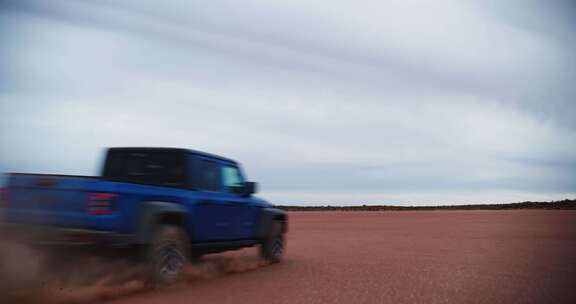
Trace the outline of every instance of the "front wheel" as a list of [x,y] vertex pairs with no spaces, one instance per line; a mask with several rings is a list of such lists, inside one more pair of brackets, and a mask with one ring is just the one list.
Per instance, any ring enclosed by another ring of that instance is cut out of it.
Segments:
[[281,222],[274,222],[271,230],[269,235],[262,243],[260,249],[260,256],[266,261],[272,263],[278,263],[282,260],[285,250],[286,244]]

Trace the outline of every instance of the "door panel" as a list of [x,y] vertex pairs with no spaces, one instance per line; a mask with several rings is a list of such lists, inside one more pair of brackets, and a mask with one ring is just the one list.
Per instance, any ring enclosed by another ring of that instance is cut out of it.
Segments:
[[252,199],[241,194],[244,182],[244,177],[235,163],[210,158],[198,157],[192,168],[197,198],[194,203],[195,215],[194,223],[195,227],[194,236],[197,241],[214,241],[248,239],[254,239],[258,211],[257,207],[253,204]]
[[253,239],[256,233],[257,208],[252,202],[251,197],[242,195],[245,181],[243,174],[236,164],[228,163],[222,163],[221,173],[223,182],[223,188],[225,199],[228,203],[232,205],[234,214],[231,220],[234,231],[233,232],[234,237],[238,239]]
[[221,193],[203,193],[198,195],[197,201],[195,203],[195,219],[194,232],[195,240],[202,241],[214,241],[231,239],[234,232],[234,228],[231,219],[234,215],[234,206],[223,200]]
[[220,171],[221,164],[209,158],[198,157],[196,162],[191,169],[194,176],[195,187],[197,191],[194,206],[195,210],[194,227],[194,232],[195,240],[200,241],[218,241],[232,239],[234,234],[234,228],[231,220],[234,214],[233,209],[234,206],[225,200],[225,195],[222,191],[222,184]]
[[256,228],[258,209],[251,201],[249,197],[242,197],[236,194],[227,194],[226,201],[230,204],[233,214],[231,220],[234,238],[241,239],[253,239],[256,233]]

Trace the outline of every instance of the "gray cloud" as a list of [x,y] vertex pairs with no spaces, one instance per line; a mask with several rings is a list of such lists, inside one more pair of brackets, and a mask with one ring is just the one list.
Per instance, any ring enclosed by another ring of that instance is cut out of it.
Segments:
[[263,182],[266,196],[289,203],[321,202],[348,203],[358,200],[428,203],[440,200],[477,202],[486,200],[555,199],[576,193],[575,155],[576,137],[574,87],[570,84],[576,75],[574,25],[566,12],[568,1],[544,6],[536,2],[439,1],[432,6],[420,1],[381,1],[358,4],[346,1],[294,1],[278,3],[253,0],[239,5],[234,1],[168,2],[160,6],[152,1],[4,1],[1,8],[0,63],[5,67],[0,75],[0,112],[7,113],[0,123],[0,170],[95,174],[102,146],[151,145],[183,146],[228,155],[246,162],[250,176]]

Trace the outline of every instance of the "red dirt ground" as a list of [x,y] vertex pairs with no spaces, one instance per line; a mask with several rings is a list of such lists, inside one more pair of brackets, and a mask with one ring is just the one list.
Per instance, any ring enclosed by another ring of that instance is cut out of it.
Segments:
[[[145,292],[117,299],[113,303],[117,304],[130,303],[149,304],[172,303],[450,303],[576,303],[576,211],[542,210],[522,211],[415,211],[391,212],[290,212],[289,248],[286,260],[278,265],[262,266],[251,257],[257,253],[254,249],[207,257],[206,268],[192,273],[189,281],[168,289]],[[209,270],[219,265],[225,270]],[[229,261],[223,267],[222,261]]]

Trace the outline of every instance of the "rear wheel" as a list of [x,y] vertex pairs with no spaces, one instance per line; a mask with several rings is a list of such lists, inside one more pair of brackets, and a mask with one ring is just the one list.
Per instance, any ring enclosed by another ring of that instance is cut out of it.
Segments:
[[260,249],[260,256],[266,261],[273,263],[278,263],[282,260],[284,253],[286,244],[281,222],[274,222],[271,230],[269,235],[262,243]]
[[152,280],[153,285],[160,287],[167,286],[175,282],[181,274],[185,266],[189,261],[189,242],[184,232],[180,227],[173,225],[162,225],[156,232],[153,240],[149,248],[148,257]]

